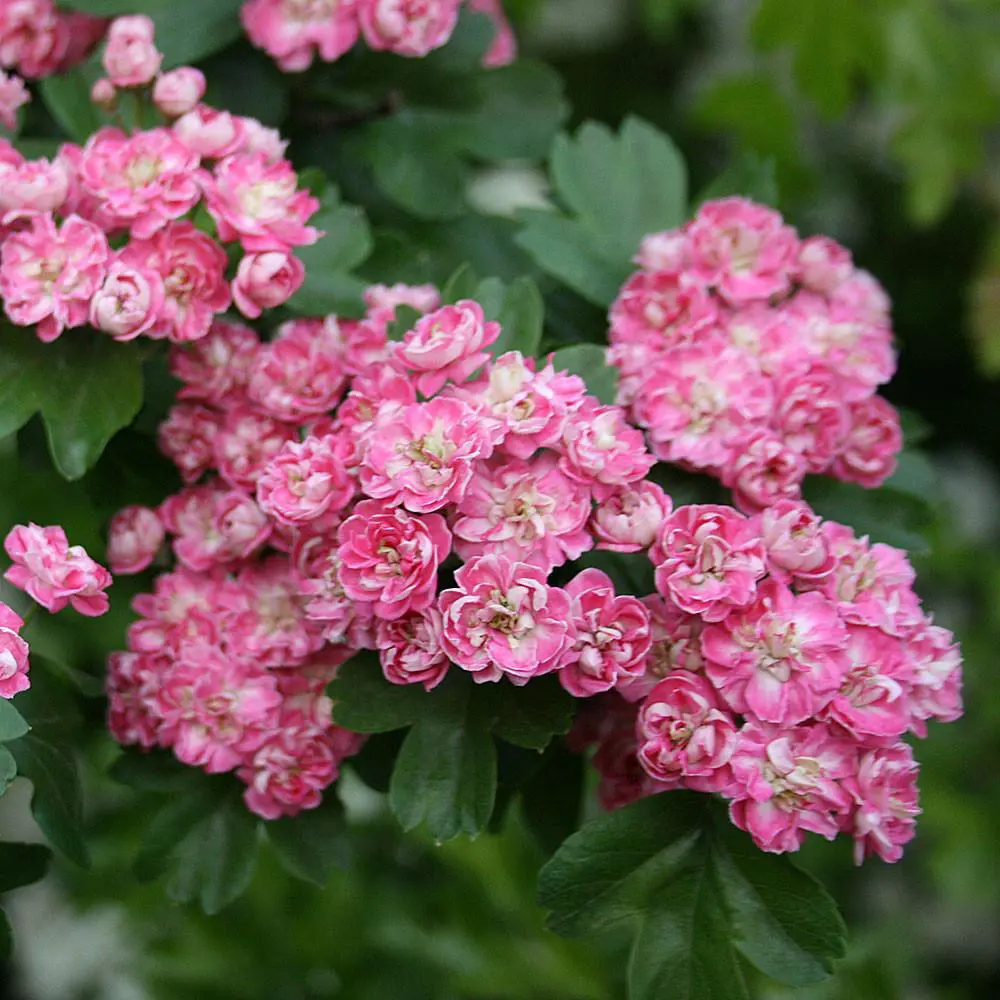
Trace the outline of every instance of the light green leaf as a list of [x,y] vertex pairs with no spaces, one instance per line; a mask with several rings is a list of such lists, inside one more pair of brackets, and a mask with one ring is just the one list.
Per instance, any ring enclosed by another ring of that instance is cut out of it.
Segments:
[[581,377],[587,384],[588,391],[606,405],[614,404],[617,392],[617,371],[606,364],[606,349],[595,344],[579,344],[555,352],[553,356],[553,366],[558,371],[564,370]]
[[29,732],[30,726],[11,702],[6,699],[0,699],[0,743],[4,743],[21,738]]

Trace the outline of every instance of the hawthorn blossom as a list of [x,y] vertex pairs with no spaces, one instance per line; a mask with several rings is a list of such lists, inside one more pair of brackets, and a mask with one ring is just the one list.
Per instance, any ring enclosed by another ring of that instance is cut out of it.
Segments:
[[90,300],[104,280],[109,252],[106,236],[97,226],[75,215],[70,215],[58,228],[50,213],[32,216],[25,229],[9,234],[0,245],[0,292],[8,318],[18,326],[35,326],[40,340],[50,342],[58,338],[65,329],[83,326],[88,322]]
[[41,527],[32,523],[28,525],[15,525],[4,539],[4,549],[14,563],[3,575],[9,583],[21,590],[52,614],[56,613],[69,604],[79,613],[89,617],[96,617],[105,614],[109,607],[109,598],[105,592],[112,582],[111,574],[88,555],[81,545],[70,546],[61,526]]
[[415,516],[382,500],[367,500],[357,504],[350,517],[339,526],[337,534],[340,583],[349,599],[372,604],[377,617],[393,620],[413,611],[423,611],[434,602],[437,582],[437,569],[451,550],[451,534],[442,516],[435,514]]
[[234,302],[242,314],[250,318],[258,318],[265,309],[275,308],[289,300],[301,286],[305,276],[305,268],[299,259],[284,251],[269,251],[245,255],[240,262],[232,287]]
[[17,129],[17,110],[30,101],[30,96],[22,80],[18,76],[8,74],[0,70],[0,125],[10,130]]
[[5,604],[0,601],[0,698],[9,699],[30,687],[29,674],[29,648],[27,642],[18,634],[24,623],[20,616]]
[[155,80],[152,96],[154,103],[159,111],[170,118],[178,118],[191,111],[195,108],[204,95],[206,87],[206,81],[203,73],[194,67],[185,66],[160,74]]
[[515,685],[522,686],[532,678],[555,670],[574,637],[571,616],[571,598],[565,591],[547,584],[545,571],[529,564],[512,561],[504,556],[487,555],[466,563],[455,572],[456,587],[441,592],[438,605],[443,621],[441,640],[444,650],[455,664],[472,673],[476,683],[497,681],[506,675]]
[[399,685],[420,683],[428,692],[437,686],[447,674],[450,662],[441,644],[442,618],[436,607],[431,606],[421,611],[413,611],[393,620],[379,618],[376,628],[376,641],[383,673],[388,682]]
[[165,537],[165,529],[157,513],[150,508],[139,505],[131,505],[122,509],[112,518],[108,529],[107,558],[111,572],[117,575],[139,573],[152,563]]
[[268,53],[285,72],[298,72],[308,68],[317,54],[325,62],[332,62],[349,50],[357,40],[359,32],[355,0],[246,0],[240,11],[241,22],[251,42]]
[[154,44],[155,25],[151,19],[143,15],[117,17],[110,25],[102,58],[102,64],[112,84],[117,87],[138,87],[150,83],[158,73],[163,57]]
[[571,613],[573,640],[563,655],[558,676],[562,686],[576,697],[587,697],[609,690],[617,684],[642,674],[651,643],[649,612],[637,597],[616,595],[611,579],[601,570],[588,568],[576,575],[566,586],[565,591],[572,598]]

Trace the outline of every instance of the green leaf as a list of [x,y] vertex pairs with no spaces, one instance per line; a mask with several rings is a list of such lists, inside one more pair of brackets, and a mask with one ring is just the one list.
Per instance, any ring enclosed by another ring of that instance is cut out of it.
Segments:
[[402,341],[406,334],[412,330],[422,315],[418,310],[406,305],[400,305],[395,308],[393,321],[389,325],[387,333],[389,340],[395,342]]
[[218,803],[215,809],[202,819],[179,845],[173,857],[171,875],[167,885],[168,896],[179,902],[189,902],[197,899],[205,913],[210,915],[218,913],[242,894],[250,883],[256,863],[258,850],[257,821],[249,812],[239,797],[231,796]]
[[496,753],[482,699],[474,697],[474,683],[465,672],[453,671],[432,693],[402,745],[390,783],[389,800],[392,809],[405,831],[423,824],[437,842],[447,841],[462,833],[476,835],[487,825],[493,810],[497,781]]
[[538,354],[542,338],[544,319],[544,302],[535,282],[526,277],[519,277],[503,290],[499,308],[495,315],[487,314],[487,318],[497,320],[501,325],[502,331],[499,337],[489,348],[496,358],[509,351],[519,351],[526,357],[533,357]]
[[347,868],[349,854],[343,807],[331,788],[316,809],[305,810],[296,816],[269,821],[263,825],[268,838],[275,850],[281,863],[289,873],[322,888],[327,882],[332,868]]
[[473,268],[469,263],[462,263],[450,276],[444,285],[441,292],[441,303],[446,304],[453,304],[461,300],[475,298],[480,284]]
[[232,113],[252,117],[266,125],[276,127],[282,123],[288,111],[289,93],[286,76],[265,53],[244,44],[213,56],[200,66],[208,81],[204,102],[214,108],[224,109]]
[[572,724],[575,704],[573,698],[565,691],[554,677],[544,677],[522,687],[505,684],[496,686],[491,708],[495,718],[493,730],[498,737],[518,746],[541,751],[545,749],[554,737],[568,732]]
[[9,433],[19,428],[36,410],[42,413],[50,450],[56,468],[65,479],[78,479],[97,461],[111,437],[134,418],[141,405],[143,388],[141,358],[134,345],[117,344],[107,337],[85,330],[69,331],[52,344],[42,344],[29,329],[3,327],[0,331],[0,433]]
[[542,870],[539,883],[540,903],[552,910],[550,926],[565,937],[595,936],[621,927],[633,934],[628,976],[630,1000],[651,1000],[665,996],[687,1000],[745,1000],[749,997],[736,952],[769,976],[794,986],[821,981],[844,951],[845,928],[831,898],[815,880],[801,872],[786,858],[761,853],[702,795],[669,791],[638,802],[596,820],[571,836]]
[[366,216],[360,208],[343,204],[336,188],[328,187],[324,190],[320,210],[310,222],[324,233],[314,245],[300,248],[295,252],[306,268],[305,279],[302,286],[288,303],[288,307],[301,314],[322,315],[333,313],[359,315],[364,311],[363,296],[365,283],[347,273],[367,258],[373,249],[372,235]]
[[82,835],[83,817],[81,788],[74,754],[70,748],[43,740],[33,732],[7,745],[17,764],[18,773],[31,780],[33,787],[31,806],[34,818],[50,842],[68,858],[82,867],[90,867],[89,851]]
[[761,156],[751,151],[743,153],[732,160],[728,167],[701,191],[696,200],[696,205],[715,199],[731,196],[741,196],[773,207],[777,207],[779,197],[775,159],[771,156]]
[[7,842],[0,842],[0,894],[40,881],[45,875],[52,855],[45,845]]
[[385,732],[411,725],[425,709],[430,697],[419,685],[394,685],[385,679],[376,654],[365,651],[358,654],[339,668],[335,680],[328,686],[328,692],[334,703],[332,716],[339,725],[358,733],[374,733]]
[[10,785],[17,776],[17,769],[16,762],[13,756],[7,748],[0,746],[0,796],[5,794]]
[[755,967],[771,977],[792,985],[805,985],[819,981],[832,972],[834,958],[843,956],[847,929],[833,901],[817,880],[785,859],[776,859],[760,851],[747,836],[722,820],[716,827],[717,835],[713,842],[714,873],[726,907],[739,950]]
[[516,243],[548,274],[558,279],[593,304],[605,308],[613,301],[632,269],[628,263],[610,264],[596,249],[591,238],[577,221],[549,212],[532,210],[525,210],[518,214],[523,227],[515,238]]
[[593,344],[579,344],[555,352],[552,360],[554,367],[557,371],[565,370],[584,379],[589,392],[606,405],[614,404],[617,393],[617,371],[606,364],[606,348]]
[[21,738],[29,732],[30,726],[17,709],[7,699],[0,699],[0,743],[4,743]]
[[593,567],[605,572],[611,579],[618,594],[627,594],[642,597],[655,593],[655,587],[653,566],[646,553],[617,553],[600,550],[592,550],[583,554],[575,564],[581,569]]
[[616,137],[606,126],[592,122],[585,123],[574,136],[560,135],[554,144],[550,161],[552,178],[557,191],[570,210],[578,216],[598,253],[612,264],[620,265],[632,260],[644,235],[680,225],[687,215],[687,180],[685,164],[677,148],[667,136],[640,119],[629,117]]
[[926,552],[929,546],[928,535],[937,518],[933,506],[911,493],[885,486],[874,490],[824,477],[808,477],[802,494],[806,500],[821,517],[848,525],[859,535],[868,535],[873,542],[881,542],[916,553]]
[[191,768],[183,764],[170,753],[163,751],[143,752],[135,750],[127,750],[109,767],[109,774],[114,780],[138,790],[166,792],[177,791],[189,783],[191,778]]
[[465,208],[466,166],[457,153],[453,135],[449,134],[446,123],[431,121],[428,115],[418,116],[410,112],[370,125],[366,131],[366,150],[370,158],[376,182],[385,194],[416,217],[423,219],[449,219],[460,215]]
[[[164,68],[195,62],[225,47],[240,36],[241,28],[238,16],[241,0],[143,0],[140,11],[154,19],[156,26],[155,43],[164,55]],[[62,5],[97,15],[109,17],[137,12],[135,0],[66,0]]]
[[67,71],[48,77],[38,84],[43,102],[56,121],[71,139],[82,143],[102,127],[110,122],[110,118],[90,100],[91,89],[94,82],[104,74],[98,58],[94,57]]
[[199,827],[218,805],[223,794],[218,783],[202,780],[202,775],[191,775],[185,783],[155,814],[144,832],[139,850],[133,863],[133,872],[139,881],[152,881],[171,869],[176,852]]

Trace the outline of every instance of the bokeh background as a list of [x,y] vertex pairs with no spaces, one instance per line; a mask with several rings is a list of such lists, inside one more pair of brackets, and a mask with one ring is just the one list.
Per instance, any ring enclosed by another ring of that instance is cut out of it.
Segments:
[[[803,233],[824,232],[846,244],[892,295],[901,369],[885,395],[923,419],[929,463],[913,471],[940,514],[931,551],[915,557],[921,593],[941,623],[957,632],[965,649],[967,716],[957,725],[936,728],[919,749],[924,814],[917,839],[897,866],[871,863],[855,871],[844,845],[812,844],[801,858],[835,892],[851,927],[850,951],[831,983],[805,991],[758,986],[760,1000],[991,1000],[1000,996],[1000,636],[1000,99],[1000,4],[995,0],[508,0],[525,50],[550,62],[564,75],[576,122],[590,117],[614,125],[633,112],[669,131],[690,162],[695,192],[735,160],[743,169],[774,173],[780,209]],[[397,833],[378,796],[348,779],[343,796],[360,832],[345,846],[354,863],[322,892],[291,880],[265,858],[249,893],[216,919],[169,903],[159,886],[138,886],[124,867],[144,817],[129,795],[100,777],[106,745],[96,745],[86,773],[97,864],[89,874],[59,868],[45,883],[11,894],[9,908],[18,938],[15,964],[1,973],[0,996],[16,1000],[301,1000],[312,998],[436,1000],[610,1000],[622,996],[622,970],[617,954],[554,938],[532,900],[541,849],[514,816],[501,833],[439,847]],[[513,163],[478,177],[472,196],[481,209],[502,212],[545,196],[543,175]],[[24,788],[14,788],[0,816],[0,835],[32,838]]]

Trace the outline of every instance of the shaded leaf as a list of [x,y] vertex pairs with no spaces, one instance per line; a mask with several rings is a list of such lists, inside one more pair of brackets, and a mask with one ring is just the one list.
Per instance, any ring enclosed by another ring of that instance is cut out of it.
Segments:
[[617,371],[606,364],[606,348],[593,344],[580,344],[555,351],[552,360],[556,371],[565,370],[582,378],[586,382],[588,391],[604,404],[609,405],[614,404],[617,393]]
[[297,816],[268,821],[264,825],[267,836],[284,868],[293,875],[322,888],[327,882],[332,868],[346,868],[349,860],[349,848],[342,805],[331,787],[318,808],[301,811]]
[[366,651],[356,655],[338,669],[337,676],[327,689],[333,701],[333,717],[338,724],[358,733],[374,733],[385,732],[411,725],[425,709],[430,697],[419,685],[394,685],[385,679],[376,654]]
[[521,747],[543,751],[555,736],[567,733],[572,725],[575,704],[573,698],[565,691],[554,677],[542,677],[523,687],[506,684],[497,685],[490,709],[495,718],[492,731],[500,738]]
[[432,693],[404,741],[395,765],[389,792],[390,806],[405,831],[423,824],[435,841],[444,842],[462,833],[476,835],[487,825],[493,810],[497,781],[496,754],[482,700],[475,697],[471,677],[455,670]]
[[40,881],[45,875],[52,855],[48,847],[38,844],[5,842],[0,842],[0,894]]

